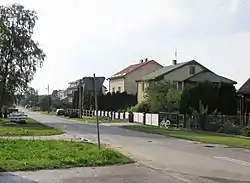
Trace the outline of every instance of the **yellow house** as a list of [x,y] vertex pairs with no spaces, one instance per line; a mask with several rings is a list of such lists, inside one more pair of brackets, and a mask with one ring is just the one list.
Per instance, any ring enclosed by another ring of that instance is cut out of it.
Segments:
[[151,80],[152,81],[168,80],[173,86],[175,88],[179,90],[183,90],[184,86],[187,84],[193,84],[199,82],[203,82],[207,81],[215,83],[223,83],[236,84],[238,83],[234,81],[218,75],[208,69],[199,63],[197,61],[193,60],[186,62],[179,63],[175,60],[174,59],[172,65],[167,66],[153,72],[145,76],[144,76],[139,80],[137,80],[137,97],[138,103],[144,100],[146,94],[146,90]]
[[137,92],[137,85],[136,80],[137,80],[148,74],[160,69],[164,67],[163,66],[153,60],[148,60],[147,58],[145,59],[140,61],[139,63],[131,65],[118,72],[109,78],[108,77],[109,83],[109,92],[123,92],[125,91],[130,94],[136,94]]

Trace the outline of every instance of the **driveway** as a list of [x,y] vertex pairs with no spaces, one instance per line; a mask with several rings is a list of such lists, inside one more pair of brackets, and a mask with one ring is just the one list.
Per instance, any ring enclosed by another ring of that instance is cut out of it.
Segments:
[[[117,148],[121,151],[132,156],[134,158],[142,165],[146,166],[146,172],[155,171],[153,172],[167,178],[173,177],[174,179],[168,182],[180,180],[180,181],[195,182],[216,182],[241,183],[250,182],[250,151],[242,149],[238,149],[224,148],[223,146],[205,147],[207,144],[196,143],[178,139],[168,138],[162,136],[127,130],[114,126],[106,126],[102,125],[100,128],[101,138],[102,143],[109,144]],[[49,116],[31,112],[27,115],[45,124],[59,128],[76,137],[84,138],[96,143],[96,126],[92,124],[87,124],[54,116]],[[162,176],[147,175],[152,178],[153,178],[154,182],[167,182],[156,178]],[[132,172],[136,174],[136,170]],[[144,176],[140,172],[139,175]],[[131,180],[127,182],[134,182]],[[153,182],[149,180],[148,182]]]

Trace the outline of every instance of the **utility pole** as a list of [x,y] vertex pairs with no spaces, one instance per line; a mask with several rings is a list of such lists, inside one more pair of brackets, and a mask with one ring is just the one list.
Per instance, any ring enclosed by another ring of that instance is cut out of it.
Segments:
[[79,118],[82,118],[82,80],[80,80],[79,82],[78,91],[78,95],[79,93],[78,98],[79,98],[78,102],[79,106],[78,104],[79,108]]
[[99,124],[98,109],[97,93],[96,88],[96,81],[95,74],[93,74],[93,89],[94,93],[95,105],[96,114],[96,118],[97,124],[96,122],[97,128],[97,132],[98,144],[98,148],[100,151],[100,133]]
[[50,111],[50,103],[49,90],[49,83],[46,89],[47,90],[48,102],[48,115]]

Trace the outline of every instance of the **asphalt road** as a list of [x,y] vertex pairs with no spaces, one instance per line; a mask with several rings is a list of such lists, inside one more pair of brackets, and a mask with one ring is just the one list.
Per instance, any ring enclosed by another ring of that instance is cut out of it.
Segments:
[[[146,171],[153,170],[162,176],[154,176],[152,173],[153,181],[158,183],[165,182],[161,177],[171,178],[169,177],[175,178],[166,182],[179,182],[183,181],[192,182],[204,182],[241,183],[250,182],[250,151],[240,149],[224,148],[223,146],[205,147],[207,144],[196,143],[178,139],[168,138],[162,136],[127,130],[114,126],[100,126],[101,142],[115,147],[125,153],[130,155],[137,160],[139,164],[149,167]],[[59,128],[76,137],[87,139],[93,142],[96,142],[96,126],[62,118],[29,112],[28,115],[36,120],[51,126]],[[127,181],[132,183],[137,181]],[[148,183],[152,181],[144,181]],[[180,181],[174,180],[176,178]]]

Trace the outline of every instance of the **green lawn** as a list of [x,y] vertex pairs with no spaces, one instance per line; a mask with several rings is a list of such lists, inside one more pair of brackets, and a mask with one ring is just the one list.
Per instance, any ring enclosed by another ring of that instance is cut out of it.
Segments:
[[108,148],[103,148],[99,151],[96,145],[81,142],[77,142],[48,140],[0,140],[0,171],[23,171],[27,170],[50,169],[59,168],[82,167],[88,167],[119,164],[131,163],[133,162],[130,158],[126,157],[120,153]]
[[[96,117],[85,117],[87,116],[84,117],[80,119],[81,118],[74,118],[74,120],[85,122],[90,123],[96,123],[97,121],[96,122]],[[99,122],[102,123],[118,123],[122,121],[119,120],[106,120],[102,118],[99,118]]]
[[226,145],[230,147],[241,148],[245,148],[250,149],[250,138],[239,137],[233,136],[229,136],[206,132],[195,132],[183,130],[177,130],[165,129],[157,127],[149,126],[136,125],[134,126],[124,126],[120,127],[123,128],[131,130],[138,131],[155,134],[163,135],[165,136],[188,140],[214,144],[222,144]]
[[54,112],[49,112],[49,113],[46,111],[40,111],[41,114],[52,115],[56,115],[56,113]]
[[39,136],[56,135],[64,133],[58,129],[46,126],[32,119],[28,118],[27,118],[26,122],[28,123],[24,124],[8,124],[9,120],[10,119],[0,119],[0,136]]

